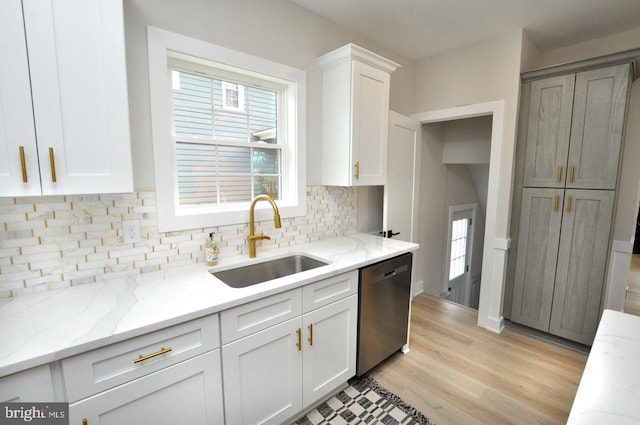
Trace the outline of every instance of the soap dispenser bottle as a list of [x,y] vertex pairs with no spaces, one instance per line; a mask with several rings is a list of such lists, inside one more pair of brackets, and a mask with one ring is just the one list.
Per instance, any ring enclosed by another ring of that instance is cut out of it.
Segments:
[[218,246],[213,237],[214,233],[212,232],[206,240],[205,246],[205,250],[206,262],[208,266],[212,266],[217,264],[218,260],[219,252]]

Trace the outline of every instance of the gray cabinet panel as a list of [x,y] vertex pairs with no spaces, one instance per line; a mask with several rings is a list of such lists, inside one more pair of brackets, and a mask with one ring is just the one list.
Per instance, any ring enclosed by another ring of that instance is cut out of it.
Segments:
[[554,189],[524,188],[522,196],[522,213],[520,219],[519,237],[517,251],[516,269],[511,310],[511,320],[546,332],[548,331],[552,304],[560,230],[562,215],[562,205],[563,189]]
[[601,189],[615,189],[617,177],[629,81],[629,64],[599,69],[579,73],[576,77],[572,128],[568,160],[569,176],[566,181],[568,188]]
[[563,76],[534,81],[531,84],[531,88],[529,108],[529,117],[526,135],[526,153],[524,177],[524,186],[537,187],[563,187],[566,174],[566,164],[569,147],[575,75]]
[[614,192],[599,190],[566,190],[555,286],[549,332],[590,346],[594,338],[600,314],[600,305],[605,273],[613,208]]

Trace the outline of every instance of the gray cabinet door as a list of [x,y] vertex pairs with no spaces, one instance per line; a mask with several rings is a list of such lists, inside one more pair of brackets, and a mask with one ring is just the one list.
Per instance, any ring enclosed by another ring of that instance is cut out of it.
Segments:
[[566,164],[569,147],[575,74],[532,81],[531,86],[528,123],[526,135],[526,145],[524,179],[524,186],[535,187],[564,187],[566,172]]
[[556,279],[549,332],[568,339],[589,345],[593,342],[600,314],[601,297],[604,283],[613,208],[614,192],[599,190],[566,190],[562,226],[558,256]]
[[512,304],[511,320],[524,325],[547,332],[549,327],[556,269],[556,265],[562,217],[562,207],[563,189],[524,188],[523,190],[515,275]]
[[622,138],[629,81],[629,64],[578,73],[576,77],[573,116],[568,163],[569,168],[566,182],[567,188],[597,189],[615,189]]

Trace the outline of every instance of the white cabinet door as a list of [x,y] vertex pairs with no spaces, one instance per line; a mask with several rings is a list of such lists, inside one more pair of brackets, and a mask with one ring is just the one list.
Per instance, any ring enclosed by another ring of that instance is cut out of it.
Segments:
[[304,344],[303,378],[303,398],[305,408],[327,395],[355,375],[356,367],[357,322],[358,298],[356,294],[303,315],[303,328],[305,332]]
[[35,196],[41,194],[37,151],[34,127],[27,50],[22,13],[22,4],[20,0],[2,0],[0,4],[0,190],[0,196]]
[[390,74],[363,63],[354,61],[352,70],[353,116],[351,141],[352,145],[352,161],[355,166],[352,182],[353,186],[361,186],[382,185],[386,184],[387,173],[388,111]]
[[223,373],[224,383],[225,416],[227,424],[241,425],[260,424],[280,424],[291,417],[302,409],[302,394],[301,390],[302,374],[302,348],[301,321],[298,317],[223,346],[222,351],[224,369]]
[[83,0],[63,1],[43,0],[23,0],[24,21],[28,50],[33,106],[41,173],[42,191],[43,195],[62,194],[129,192],[133,190],[130,144],[122,1],[106,0]]
[[51,402],[56,401],[55,398],[52,378],[49,365],[43,365],[1,378],[0,379],[0,402]]
[[318,63],[323,69],[323,113],[322,182],[327,185],[351,186],[382,185],[386,184],[389,92],[390,74],[398,65],[353,44],[349,44],[318,58]]
[[220,350],[215,350],[159,371],[70,405],[69,414],[71,424],[82,424],[85,418],[90,425],[151,424],[158,425],[193,424],[224,424],[222,396],[222,385],[220,369]]

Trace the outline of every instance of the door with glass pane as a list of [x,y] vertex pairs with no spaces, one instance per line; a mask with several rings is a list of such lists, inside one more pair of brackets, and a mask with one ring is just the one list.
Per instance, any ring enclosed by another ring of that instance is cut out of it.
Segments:
[[455,302],[466,305],[470,305],[470,289],[469,268],[471,257],[472,237],[473,235],[472,228],[474,212],[474,206],[455,206],[450,208],[449,221],[448,254],[448,284],[447,288],[448,298]]

